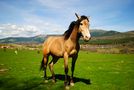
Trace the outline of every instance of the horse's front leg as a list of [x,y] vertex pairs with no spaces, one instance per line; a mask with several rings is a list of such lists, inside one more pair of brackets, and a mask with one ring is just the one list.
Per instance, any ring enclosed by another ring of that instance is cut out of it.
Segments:
[[72,64],[71,71],[72,71],[70,83],[71,86],[74,86],[73,73],[74,75],[75,63],[77,59],[78,55],[77,53],[76,55],[72,57]]
[[65,75],[65,79],[64,84],[66,89],[69,89],[69,87],[68,84],[69,86],[68,79],[68,75],[67,77],[68,71],[68,53],[66,51],[64,54],[64,67]]

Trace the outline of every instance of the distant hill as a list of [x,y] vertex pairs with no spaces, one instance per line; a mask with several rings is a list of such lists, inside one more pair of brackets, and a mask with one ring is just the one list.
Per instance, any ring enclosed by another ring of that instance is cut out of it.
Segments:
[[93,29],[91,30],[90,31],[92,36],[96,37],[101,36],[108,31],[103,30]]
[[[109,31],[96,29],[93,29],[89,32],[91,32],[92,38],[89,42],[91,44],[109,44],[118,43],[116,42],[121,43],[130,43],[128,42],[134,43],[134,31],[130,31],[122,33],[123,32],[112,31],[114,30]],[[10,37],[2,39],[0,39],[0,43],[43,43],[45,39],[49,36],[56,36],[54,35],[36,35],[38,36],[30,37]],[[80,42],[82,43],[83,41],[81,40]]]
[[91,35],[94,37],[107,36],[111,36],[116,34],[120,34],[120,32],[114,31],[113,30],[109,31],[102,30],[96,29],[92,29],[91,31]]
[[[89,42],[91,44],[127,44],[134,45],[134,31],[123,32],[119,32],[111,30],[112,31],[107,31],[99,30],[99,31],[98,33],[96,29],[95,31],[97,34],[92,36],[92,38]],[[91,36],[93,31],[94,34],[94,30],[91,32]]]
[[36,35],[38,36],[30,37],[10,37],[2,39],[0,39],[0,43],[41,43],[45,40],[46,36],[47,35]]

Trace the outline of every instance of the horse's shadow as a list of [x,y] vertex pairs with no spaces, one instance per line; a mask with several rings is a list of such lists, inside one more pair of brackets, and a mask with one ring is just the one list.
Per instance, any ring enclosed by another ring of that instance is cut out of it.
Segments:
[[[81,82],[85,83],[86,84],[91,84],[91,83],[90,79],[81,78],[77,77],[75,77],[73,78],[74,82],[74,83]],[[64,81],[65,79],[65,75],[61,74],[56,74],[55,76],[56,80],[60,80]],[[48,77],[48,79],[52,79],[52,77]],[[70,80],[70,76],[68,76],[69,81]]]
[[[44,83],[44,79],[42,82],[42,78],[36,77],[35,77],[28,79],[22,80],[24,79],[20,80],[16,79],[18,78],[10,77],[2,77],[4,78],[0,78],[0,88],[3,88],[5,90],[9,89],[12,90],[30,90],[34,89],[34,90],[38,89],[36,90],[41,89],[48,90],[52,89],[50,87],[54,84],[52,83]],[[90,79],[86,79],[82,78],[74,77],[74,83],[81,82],[82,82],[88,85],[91,84],[90,81]],[[65,75],[60,74],[56,74],[55,76],[58,83],[58,80],[60,80],[64,81],[65,77]],[[63,90],[64,87],[60,86],[62,87],[59,87],[59,90]],[[49,81],[52,77],[48,77]],[[70,78],[69,75],[68,78]]]

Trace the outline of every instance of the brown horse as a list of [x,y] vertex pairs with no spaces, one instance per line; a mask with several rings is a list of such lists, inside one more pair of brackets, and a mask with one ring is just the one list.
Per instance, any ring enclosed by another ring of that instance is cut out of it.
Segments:
[[[65,79],[64,83],[66,88],[68,87],[69,83],[73,86],[74,84],[73,80],[73,76],[75,65],[76,59],[77,61],[78,54],[80,47],[78,40],[79,40],[81,36],[83,37],[84,41],[89,41],[91,37],[89,31],[89,20],[86,16],[82,15],[84,16],[79,16],[76,14],[75,14],[77,18],[77,21],[73,21],[70,25],[68,30],[66,31],[65,32],[62,36],[52,36],[50,37],[44,42],[43,47],[43,58],[41,64],[41,69],[44,69],[44,77],[46,81],[47,79],[46,71],[48,60],[48,58],[51,54],[52,58],[52,59],[50,63],[49,62],[49,67],[52,74],[52,81],[55,82],[55,75],[53,69],[53,65],[57,62],[59,58],[64,58],[64,63],[65,75]],[[67,78],[68,70],[68,58],[71,57],[72,59],[72,65],[71,69],[72,73],[70,79],[70,83]]]

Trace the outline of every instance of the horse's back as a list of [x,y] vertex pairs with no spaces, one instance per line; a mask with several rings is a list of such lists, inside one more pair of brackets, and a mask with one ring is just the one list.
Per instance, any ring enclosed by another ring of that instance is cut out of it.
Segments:
[[50,53],[57,56],[62,56],[64,50],[63,49],[64,45],[63,47],[64,39],[64,37],[62,36],[50,36],[52,37],[48,37],[46,41],[44,42],[43,47],[43,53],[45,54],[49,54]]

